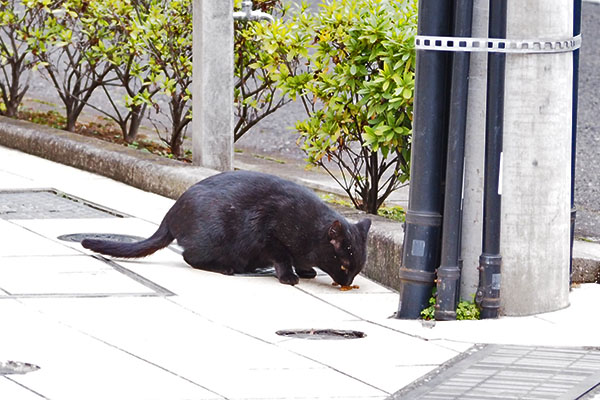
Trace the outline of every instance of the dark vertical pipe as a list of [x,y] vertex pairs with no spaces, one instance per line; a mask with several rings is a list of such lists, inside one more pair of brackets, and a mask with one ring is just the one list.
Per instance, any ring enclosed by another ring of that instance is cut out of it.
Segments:
[[[483,234],[482,253],[479,260],[479,285],[476,296],[476,301],[481,310],[481,318],[497,318],[499,310],[501,256],[500,252],[501,204],[500,184],[499,180],[501,165],[504,110],[505,53],[491,52],[488,56],[486,127],[484,187]],[[490,0],[489,21],[489,38],[506,38],[506,30],[507,0]]]
[[[435,320],[456,320],[456,311],[460,286],[460,268],[459,264],[461,228],[461,211],[463,180],[466,123],[467,117],[468,81],[470,58],[470,52],[454,52],[452,59],[452,70],[449,119],[445,190],[442,235],[441,262],[437,272],[437,294],[435,312]],[[454,37],[471,37],[473,6],[473,0],[457,0],[455,4],[454,17]]]
[[[441,194],[443,147],[445,141],[447,118],[447,74],[449,63],[449,56],[447,52],[418,50],[416,58],[415,93],[411,163],[411,181],[404,242],[402,266],[399,273],[401,281],[399,309],[395,317],[407,319],[419,319],[421,310],[427,307],[434,281],[435,271],[439,257],[441,222]],[[418,35],[449,36],[453,1],[419,0]]]
[[[575,195],[576,158],[576,147],[578,112],[578,94],[579,72],[579,58],[580,52],[578,48],[573,54],[573,88],[572,111],[572,144],[571,167],[571,215],[570,238],[571,242],[570,247],[570,272],[569,276],[571,277],[572,273],[573,244],[574,240],[574,233],[576,217],[576,211],[574,199]],[[574,0],[573,29],[574,36],[581,34],[581,16],[582,0]]]

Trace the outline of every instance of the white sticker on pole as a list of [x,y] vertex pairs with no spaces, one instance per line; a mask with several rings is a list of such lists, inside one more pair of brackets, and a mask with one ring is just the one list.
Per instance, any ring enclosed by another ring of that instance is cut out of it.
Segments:
[[423,257],[425,253],[425,246],[426,244],[424,240],[420,240],[414,239],[412,243],[412,247],[411,254],[413,256],[419,257]]
[[503,172],[503,152],[501,152],[500,155],[499,169],[498,180],[498,195],[502,195]]

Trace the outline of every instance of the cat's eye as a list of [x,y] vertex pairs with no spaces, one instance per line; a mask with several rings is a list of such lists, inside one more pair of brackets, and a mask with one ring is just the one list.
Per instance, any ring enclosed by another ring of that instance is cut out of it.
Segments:
[[348,271],[348,268],[345,266],[343,265],[340,267],[342,271]]

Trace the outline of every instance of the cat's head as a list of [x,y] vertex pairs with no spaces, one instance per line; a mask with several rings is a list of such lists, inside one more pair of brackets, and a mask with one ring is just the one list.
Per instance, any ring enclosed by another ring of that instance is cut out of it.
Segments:
[[366,260],[367,252],[367,236],[371,223],[371,219],[364,219],[355,224],[343,223],[337,220],[332,223],[329,228],[327,233],[327,237],[332,248],[331,256],[318,266],[333,278],[335,282],[341,285],[346,286],[350,285],[353,281],[355,277],[363,268]]

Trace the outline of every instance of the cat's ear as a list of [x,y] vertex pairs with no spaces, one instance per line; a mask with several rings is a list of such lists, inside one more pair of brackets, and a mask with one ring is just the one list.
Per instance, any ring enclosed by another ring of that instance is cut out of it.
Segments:
[[366,237],[370,228],[371,224],[371,220],[367,218],[365,218],[358,222],[356,225],[364,237]]
[[328,233],[328,237],[331,243],[337,251],[341,248],[343,242],[344,236],[343,227],[339,220],[335,220],[329,228]]

